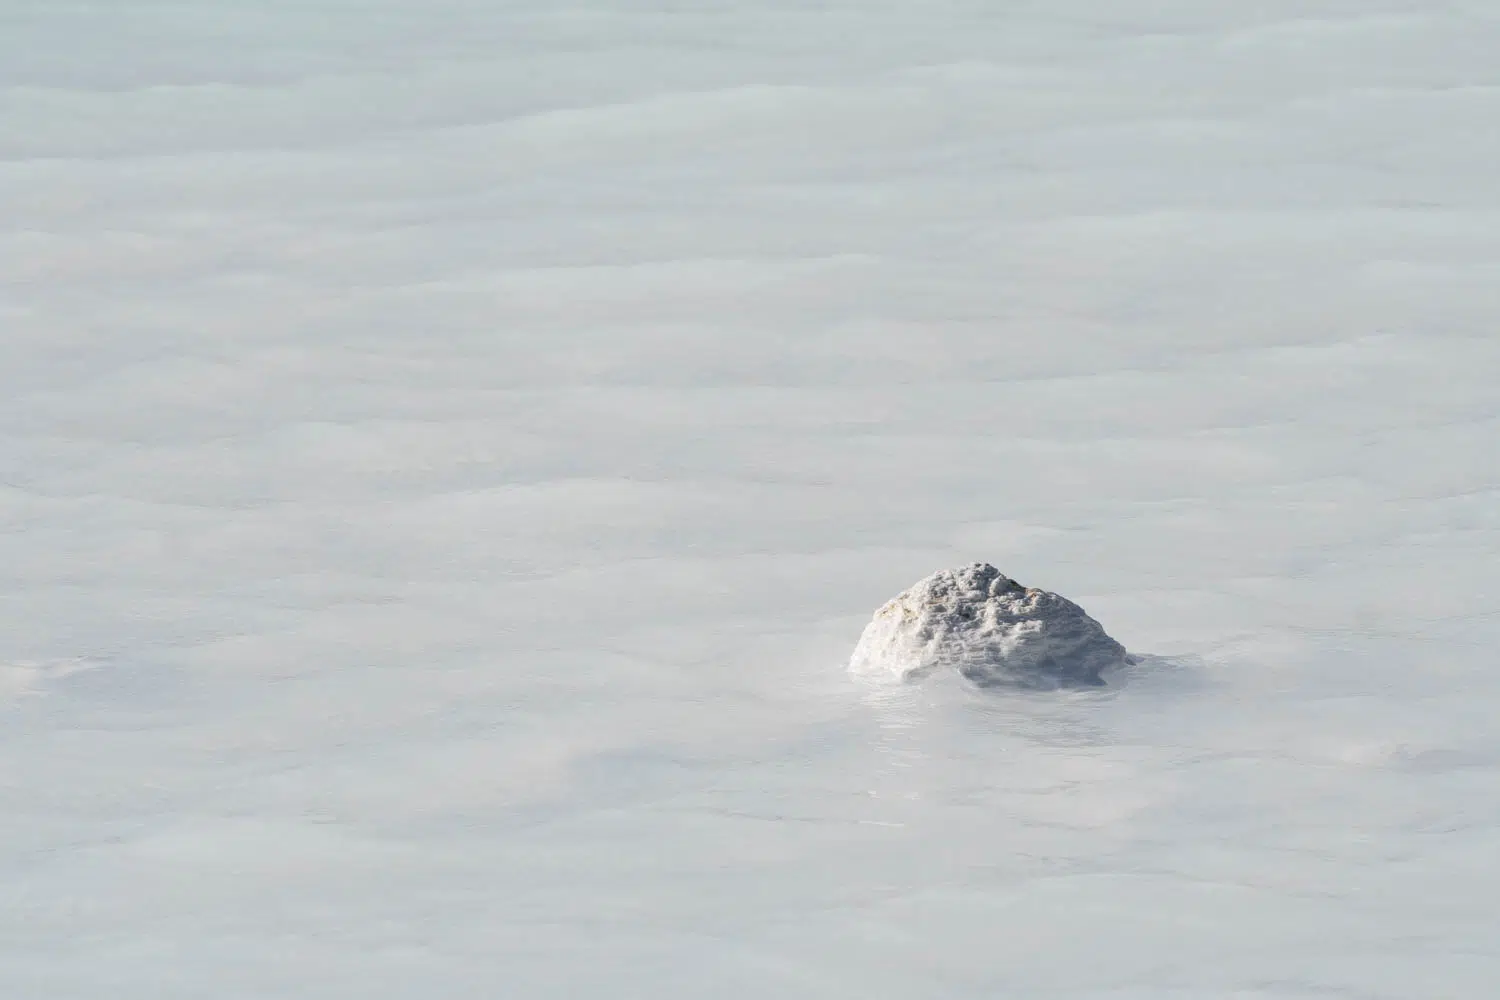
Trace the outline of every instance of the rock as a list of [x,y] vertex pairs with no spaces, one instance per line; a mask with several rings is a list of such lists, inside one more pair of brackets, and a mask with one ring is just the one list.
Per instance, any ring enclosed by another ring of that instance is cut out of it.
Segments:
[[1054,593],[1023,586],[984,563],[933,573],[883,606],[864,630],[848,665],[854,674],[908,681],[951,667],[978,685],[1041,688],[1102,685],[1102,672],[1127,663],[1125,647],[1106,634],[1102,626],[1074,603]]

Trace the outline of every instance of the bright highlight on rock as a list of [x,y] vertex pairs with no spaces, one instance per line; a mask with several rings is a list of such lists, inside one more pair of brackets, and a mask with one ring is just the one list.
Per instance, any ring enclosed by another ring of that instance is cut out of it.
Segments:
[[883,606],[864,630],[848,665],[853,674],[909,682],[950,667],[978,685],[1047,688],[1102,685],[1104,672],[1127,663],[1126,650],[1076,604],[1056,594],[1021,585],[984,562],[931,574]]

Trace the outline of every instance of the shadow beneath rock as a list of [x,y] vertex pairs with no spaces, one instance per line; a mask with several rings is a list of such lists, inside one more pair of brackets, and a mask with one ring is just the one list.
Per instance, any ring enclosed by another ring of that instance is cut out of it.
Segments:
[[1124,666],[1111,669],[1102,674],[1105,684],[1112,692],[1152,692],[1162,694],[1189,694],[1205,692],[1219,687],[1220,683],[1215,680],[1207,662],[1200,657],[1191,655],[1169,656],[1150,654],[1130,654]]

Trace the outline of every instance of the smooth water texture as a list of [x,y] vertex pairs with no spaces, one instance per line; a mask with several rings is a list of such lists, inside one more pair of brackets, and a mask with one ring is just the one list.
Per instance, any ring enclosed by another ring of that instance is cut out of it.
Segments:
[[[1490,999],[1500,986],[1500,732],[1496,731],[1500,525],[1500,21],[1492,4],[1363,1],[552,4],[529,0],[0,3],[0,995],[54,999],[447,998]],[[929,571],[976,560],[1077,601],[1143,661],[1096,692],[980,693],[949,677],[890,691],[860,686],[844,670],[858,631],[880,604]]]

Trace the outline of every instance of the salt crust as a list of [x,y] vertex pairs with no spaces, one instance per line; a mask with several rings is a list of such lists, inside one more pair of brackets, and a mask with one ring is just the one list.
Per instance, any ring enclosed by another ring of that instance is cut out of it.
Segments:
[[978,685],[1047,688],[1101,685],[1104,672],[1127,663],[1127,651],[1076,604],[1057,594],[1021,585],[985,562],[939,572],[923,579],[881,607],[864,630],[848,665],[854,675],[909,682],[951,668]]

